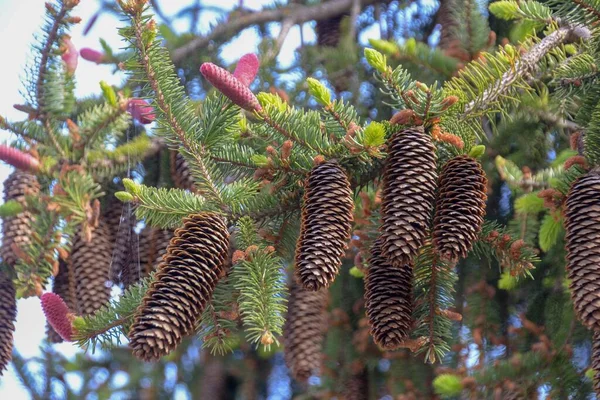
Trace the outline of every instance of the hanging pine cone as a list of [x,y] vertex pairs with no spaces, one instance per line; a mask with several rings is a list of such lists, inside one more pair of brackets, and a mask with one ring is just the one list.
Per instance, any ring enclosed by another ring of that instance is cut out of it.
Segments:
[[592,368],[594,372],[594,378],[593,380],[594,390],[597,396],[600,398],[600,331],[594,331],[592,339],[592,349],[591,360]]
[[329,161],[321,164],[312,169],[307,181],[302,209],[302,219],[301,230],[296,249],[296,274],[300,283],[308,290],[316,291],[323,287],[328,287],[333,281],[338,273],[342,257],[346,250],[352,224],[354,206],[350,184],[343,169],[335,161]]
[[16,301],[16,291],[10,278],[0,271],[0,377],[7,367],[12,358],[13,340],[13,336],[15,328],[14,323],[17,314]]
[[184,218],[183,227],[175,230],[175,235],[171,240],[165,256],[151,285],[135,315],[135,319],[129,333],[130,345],[135,356],[146,361],[154,361],[167,354],[177,347],[185,335],[191,332],[209,300],[218,281],[222,274],[224,261],[228,253],[229,233],[223,220],[219,215],[212,213],[200,213]]
[[383,186],[381,236],[383,240],[382,249],[384,256],[388,257],[394,266],[404,266],[411,263],[428,234],[428,230],[434,203],[437,180],[435,147],[429,135],[425,133],[423,127],[419,126],[405,129],[394,134],[388,142],[388,156],[385,164]]
[[194,180],[188,163],[185,159],[179,152],[175,151],[170,151],[170,163],[171,175],[173,182],[177,188],[188,190],[194,190]]
[[137,235],[134,230],[136,223],[130,204],[123,205],[121,202],[109,202],[108,208],[102,217],[109,229],[110,233],[110,241],[113,245],[111,257],[110,272],[110,279],[115,284],[123,283],[125,287],[138,281],[140,276],[137,267],[130,271],[130,267],[134,266],[139,266],[139,263],[131,263],[132,258],[137,259],[137,245],[135,250],[133,246],[137,244]]
[[[59,273],[54,277],[52,291],[54,293],[62,298],[70,310],[76,310],[76,306],[73,277],[69,270],[69,264],[61,259],[59,259]],[[63,342],[62,337],[47,323],[46,330],[49,343],[59,343]]]
[[584,325],[593,330],[600,330],[600,193],[600,174],[594,170],[574,182],[567,196],[565,217],[567,259],[568,263],[567,268],[572,298],[577,315]]
[[449,160],[442,169],[439,181],[439,189],[434,220],[433,243],[437,253],[446,261],[455,262],[460,258],[464,258],[470,250],[481,229],[485,215],[487,179],[483,170],[478,162],[473,158],[462,155]]
[[408,338],[412,322],[411,318],[412,310],[412,286],[413,268],[411,264],[400,267],[393,267],[381,252],[382,240],[378,239],[371,248],[371,256],[369,260],[369,267],[365,280],[365,307],[371,329],[371,334],[376,344],[385,349],[390,350],[396,349]]
[[290,290],[287,315],[283,330],[284,350],[285,361],[293,378],[304,383],[311,376],[319,373],[321,366],[322,349],[325,331],[327,326],[327,316],[326,312],[327,296],[326,288],[318,291],[307,291],[298,283],[294,282]]
[[316,21],[315,34],[316,32],[318,46],[337,47],[339,43],[341,35],[341,24],[344,17],[350,15],[347,13],[343,13],[345,14],[338,15],[331,18]]
[[[173,231],[165,229],[163,230],[146,226],[141,232],[139,236],[138,250],[139,256],[139,264],[142,278],[148,276],[150,273],[155,271],[162,260],[163,255],[165,254],[170,240],[173,236]],[[138,260],[135,259],[130,262],[138,264]]]
[[109,276],[110,270],[110,263],[112,255],[112,247],[110,231],[104,221],[100,220],[98,227],[93,232],[91,243],[87,243],[83,237],[83,232],[79,229],[74,236],[70,260],[70,268],[72,268],[75,280],[75,288],[77,307],[81,315],[91,315],[107,303],[110,298]]
[[346,381],[344,387],[344,393],[343,400],[369,400],[369,389],[368,370],[363,367],[357,371],[353,371]]
[[[11,266],[15,264],[18,258],[14,253],[13,246],[24,249],[31,243],[32,228],[34,221],[34,216],[28,211],[24,211],[15,216],[4,218],[2,228],[2,245],[0,248],[0,255],[5,263]],[[4,183],[4,201],[16,200],[25,207],[25,196],[30,195],[34,196],[39,193],[40,187],[36,177],[29,173],[18,170],[14,170],[9,176]]]

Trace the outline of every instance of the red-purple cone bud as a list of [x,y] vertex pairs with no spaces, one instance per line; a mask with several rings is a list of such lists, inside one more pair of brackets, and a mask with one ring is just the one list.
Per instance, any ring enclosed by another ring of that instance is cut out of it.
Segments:
[[71,312],[66,304],[61,297],[53,293],[49,292],[41,295],[41,302],[42,308],[48,322],[57,333],[66,341],[71,341],[73,333],[73,329],[70,316]]
[[82,58],[88,61],[94,62],[97,64],[101,63],[104,59],[105,54],[101,52],[90,48],[83,48],[80,50],[80,54]]
[[254,80],[258,72],[259,66],[259,60],[256,54],[250,53],[241,57],[234,71],[233,76],[246,86],[250,86],[250,85]]
[[134,98],[129,100],[127,106],[127,110],[132,116],[136,120],[143,124],[149,124],[155,120],[154,108],[146,101],[138,98]]
[[216,88],[227,97],[235,104],[249,111],[260,111],[262,108],[256,97],[250,89],[226,70],[212,63],[203,63],[200,68],[200,71],[205,78]]
[[76,48],[72,42],[70,36],[65,35],[62,40],[62,44],[64,49],[63,53],[61,57],[65,63],[67,72],[72,75],[75,71],[77,67],[78,63],[78,52]]
[[7,145],[2,144],[0,147],[0,160],[1,160],[13,166],[18,169],[26,171],[34,172],[38,171],[40,166],[39,161],[35,158],[29,155]]

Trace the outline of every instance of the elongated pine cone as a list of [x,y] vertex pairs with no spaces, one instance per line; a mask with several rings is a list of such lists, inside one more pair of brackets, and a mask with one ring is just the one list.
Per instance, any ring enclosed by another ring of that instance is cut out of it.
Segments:
[[345,383],[344,388],[344,400],[369,400],[369,387],[368,370],[364,367],[357,371],[354,371],[348,378]]
[[388,257],[394,266],[404,266],[411,263],[428,234],[429,226],[433,211],[437,181],[435,147],[432,142],[430,135],[426,134],[422,126],[405,129],[394,134],[388,142],[388,156],[385,163],[383,182],[381,239],[383,239],[382,248],[384,256]]
[[285,361],[293,378],[304,383],[311,376],[319,373],[322,361],[322,349],[325,331],[327,327],[327,316],[326,312],[327,298],[327,290],[311,291],[306,290],[298,283],[294,282],[291,287],[286,320],[283,330],[284,350]]
[[14,323],[17,314],[16,297],[16,292],[13,284],[9,277],[0,271],[0,377],[7,367],[12,358],[13,340],[13,336],[15,328]]
[[595,330],[600,330],[600,192],[600,174],[596,171],[592,171],[574,182],[567,196],[565,217],[567,259],[568,261],[567,269],[571,292],[575,310],[582,323],[589,328]]
[[334,280],[338,272],[349,240],[353,217],[353,209],[354,205],[349,181],[343,169],[335,161],[329,161],[321,164],[312,169],[306,184],[303,204],[301,229],[296,250],[296,276],[305,289],[315,291],[323,287],[328,287]]
[[194,180],[188,163],[185,159],[179,152],[175,151],[170,151],[170,167],[172,180],[176,187],[181,189],[188,190],[194,190]]
[[90,315],[94,313],[107,303],[110,298],[110,288],[109,283],[110,263],[112,255],[112,247],[110,231],[106,223],[101,219],[98,226],[93,232],[92,239],[89,243],[85,241],[82,230],[77,231],[74,238],[70,258],[70,268],[72,268],[75,280],[75,291],[78,311],[82,315]]
[[[2,228],[2,245],[0,248],[0,255],[5,263],[12,266],[17,262],[18,258],[15,253],[13,247],[15,246],[23,250],[31,243],[31,238],[33,231],[34,216],[28,211],[24,211],[14,216],[4,218]],[[40,186],[35,175],[18,170],[14,170],[9,176],[4,183],[4,202],[12,200],[18,201],[21,205],[25,206],[25,197],[28,195],[34,196],[39,193]]]
[[[165,255],[170,241],[174,233],[172,230],[163,230],[146,226],[140,233],[138,246],[139,250],[139,264],[142,278],[148,276],[150,273],[155,271],[160,264],[164,255]],[[132,263],[138,264],[138,260],[132,259]]]
[[594,390],[596,395],[600,397],[600,331],[594,331],[592,338],[592,349],[591,360],[592,368],[594,372]]
[[381,250],[382,242],[379,238],[372,246],[368,269],[365,280],[365,307],[371,329],[371,334],[376,344],[382,348],[389,350],[397,349],[409,336],[412,320],[412,290],[413,268],[412,263],[401,267],[395,267],[383,256]]
[[132,264],[130,261],[132,257],[137,258],[137,245],[134,250],[134,244],[137,244],[137,235],[134,230],[136,224],[136,220],[130,204],[123,205],[121,202],[113,201],[108,203],[108,208],[102,217],[110,231],[110,241],[112,245],[112,250],[110,266],[110,278],[112,282],[116,284],[123,283],[125,287],[131,283],[139,280],[139,271],[130,271],[129,269]]
[[130,346],[135,356],[146,361],[155,361],[174,350],[181,342],[184,336],[192,332],[197,321],[211,297],[215,287],[222,274],[224,261],[228,253],[229,233],[224,221],[219,215],[212,213],[193,214],[184,219],[182,227],[176,230],[154,280],[136,312],[134,322],[129,332]]
[[446,261],[455,262],[460,258],[464,258],[471,249],[481,229],[485,215],[487,179],[483,170],[480,165],[475,159],[462,155],[448,161],[443,168],[440,175],[438,196],[434,220],[433,243],[437,253]]
[[[69,270],[69,264],[61,259],[59,259],[59,270],[53,281],[52,292],[61,297],[70,310],[76,310],[76,303],[75,299],[73,274]],[[62,337],[54,330],[50,324],[47,324],[46,332],[50,343],[59,343],[63,342]]]

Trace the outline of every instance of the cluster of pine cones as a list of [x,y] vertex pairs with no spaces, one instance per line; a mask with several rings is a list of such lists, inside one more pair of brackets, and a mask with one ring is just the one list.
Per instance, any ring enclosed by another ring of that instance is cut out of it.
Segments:
[[[125,288],[134,283],[154,270],[163,254],[172,235],[172,231],[145,227],[139,235],[134,231],[135,219],[131,213],[125,212],[121,203],[114,202],[108,205],[106,212],[102,214],[98,226],[94,229],[91,242],[86,241],[81,230],[74,235],[71,251],[67,260],[59,259],[58,270],[53,282],[53,292],[61,297],[72,311],[80,315],[91,315],[108,302],[112,285],[122,283]],[[26,210],[14,216],[4,218],[2,229],[3,239],[0,248],[0,255],[7,266],[13,268],[17,262],[19,249],[24,250],[30,245],[35,219],[31,212]],[[0,295],[3,299],[0,303],[0,375],[11,359],[13,343],[14,321],[16,317],[16,306],[15,289],[9,275],[0,270]],[[35,175],[21,170],[15,170],[4,183],[4,202],[14,200],[26,207],[26,197],[39,195],[40,185]],[[47,332],[49,342],[54,343],[62,342],[62,338],[48,325]]]
[[[439,259],[450,264],[467,255],[481,229],[485,212],[487,181],[484,171],[476,160],[467,156],[458,156],[449,160],[443,167],[438,178],[436,150],[430,135],[420,126],[400,130],[391,136],[387,145],[387,157],[383,174],[383,182],[380,236],[373,244],[365,284],[365,304],[374,340],[383,349],[398,349],[408,337],[411,329],[413,264],[421,248],[430,240]],[[306,183],[302,212],[302,224],[296,252],[296,282],[292,288],[284,334],[287,364],[296,379],[303,380],[319,369],[320,342],[315,339],[305,341],[306,337],[318,338],[323,332],[321,314],[326,301],[322,293],[333,281],[339,270],[350,236],[353,208],[352,188],[344,171],[335,161],[328,161],[313,168]]]

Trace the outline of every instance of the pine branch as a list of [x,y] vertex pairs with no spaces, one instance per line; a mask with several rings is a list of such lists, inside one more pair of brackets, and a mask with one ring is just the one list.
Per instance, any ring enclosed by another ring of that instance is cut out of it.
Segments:
[[564,27],[559,28],[534,45],[521,57],[516,61],[514,67],[509,69],[497,80],[475,98],[465,105],[462,116],[466,118],[473,113],[479,113],[490,107],[491,104],[495,104],[500,98],[508,92],[517,81],[528,75],[532,74],[537,70],[542,59],[551,51],[562,44],[579,39],[589,37],[590,33],[586,28],[579,26],[569,25]]
[[[160,43],[154,40],[155,32],[152,26],[148,27],[148,18],[142,15],[142,11],[136,11],[130,15],[133,32],[132,41],[139,55],[138,60],[145,74],[145,78],[154,92],[155,99],[164,121],[172,133],[183,147],[182,154],[192,160],[203,181],[203,186],[206,190],[205,194],[223,207],[225,206],[222,200],[218,189],[210,174],[203,156],[205,151],[200,144],[191,142],[188,134],[183,126],[187,126],[191,133],[197,125],[197,119],[192,112],[192,107],[174,72],[174,68],[167,55],[165,49],[161,47]],[[184,122],[179,117],[189,119]],[[159,120],[159,124],[163,121]]]

